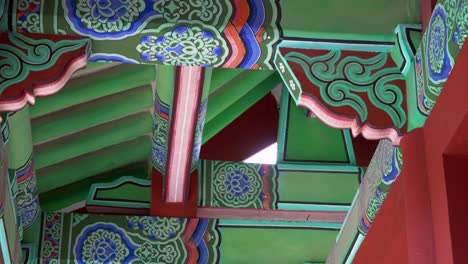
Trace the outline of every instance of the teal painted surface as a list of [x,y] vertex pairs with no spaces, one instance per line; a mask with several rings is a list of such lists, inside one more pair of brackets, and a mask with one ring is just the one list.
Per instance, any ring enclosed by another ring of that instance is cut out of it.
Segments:
[[419,6],[419,0],[361,0],[347,1],[339,0],[315,1],[287,0],[289,1],[281,1],[281,23],[285,37],[314,37],[364,39],[374,40],[378,39],[383,40],[388,40],[392,38],[395,25],[405,23],[419,23],[420,19]]

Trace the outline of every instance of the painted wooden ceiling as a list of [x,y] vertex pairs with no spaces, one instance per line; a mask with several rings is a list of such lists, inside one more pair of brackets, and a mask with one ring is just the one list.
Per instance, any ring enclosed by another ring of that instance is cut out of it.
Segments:
[[[112,63],[89,63],[87,68],[78,72],[59,93],[49,97],[40,98],[35,105],[30,108],[32,132],[39,191],[43,208],[56,210],[85,199],[91,183],[112,180],[126,174],[143,178],[148,178],[148,160],[151,155],[151,146],[153,95],[156,84],[156,67],[149,65],[136,65]],[[206,142],[281,83],[279,76],[273,71],[251,71],[236,69],[213,69],[208,106],[202,142]],[[59,194],[68,192],[67,199]]]

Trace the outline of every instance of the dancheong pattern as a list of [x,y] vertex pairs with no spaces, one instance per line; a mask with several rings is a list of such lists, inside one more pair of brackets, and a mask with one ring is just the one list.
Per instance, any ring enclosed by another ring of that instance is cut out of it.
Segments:
[[154,122],[152,142],[152,162],[154,167],[163,174],[164,174],[166,170],[166,166],[168,146],[168,136],[167,134],[169,126],[169,106],[166,105],[156,97],[154,116]]
[[360,224],[358,228],[361,233],[365,235],[368,231],[372,224],[394,182],[401,173],[403,162],[402,155],[400,147],[396,147],[392,146],[391,142],[387,140],[383,140],[379,144],[366,172],[364,176],[363,181],[360,187],[360,203],[363,204],[360,219]]
[[168,264],[179,263],[198,263],[202,264],[217,263],[218,259],[219,236],[215,220],[153,217],[125,216],[110,216],[46,213],[43,217],[43,226],[40,256],[42,263],[66,263],[71,260],[75,263],[136,263],[143,263],[147,264],[154,263]]
[[453,67],[456,59],[465,42],[468,31],[468,0],[446,0],[440,2],[436,5],[426,30],[423,36],[423,40],[417,52],[415,63],[415,72],[418,101],[418,108],[421,114],[427,116],[433,107]]
[[199,197],[201,206],[240,208],[276,209],[277,194],[276,190],[278,173],[275,167],[270,165],[253,164],[233,162],[215,161],[204,161],[200,162],[202,170],[199,177],[200,181],[200,193]]
[[[35,32],[85,36],[93,39],[93,53],[99,54],[99,60],[129,61],[143,63],[159,63],[171,65],[188,65],[272,69],[271,61],[277,44],[281,36],[279,24],[279,5],[277,0],[193,0],[182,1],[172,0],[54,0],[50,1],[22,0],[15,5],[17,16],[13,16],[11,23],[13,27],[22,32]],[[122,46],[135,48],[122,50]]]
[[29,159],[26,164],[15,172],[16,179],[18,188],[18,192],[16,197],[17,207],[18,212],[20,216],[22,225],[25,230],[29,228],[36,220],[40,214],[40,210],[38,194],[36,179],[33,160]]

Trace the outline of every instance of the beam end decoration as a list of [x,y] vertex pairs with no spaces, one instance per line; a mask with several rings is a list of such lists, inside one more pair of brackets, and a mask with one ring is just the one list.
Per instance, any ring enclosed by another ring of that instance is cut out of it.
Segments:
[[279,47],[275,61],[276,66],[290,92],[298,105],[307,108],[314,115],[331,127],[342,129],[351,129],[353,137],[361,133],[366,139],[390,139],[394,145],[398,145],[402,136],[406,133],[407,127],[406,92],[405,79],[397,65],[392,59],[389,52],[366,52],[355,50],[347,50],[335,49],[329,50]]
[[203,160],[200,165],[201,169],[201,173],[199,179],[199,206],[206,207],[245,208],[268,209],[277,209],[278,195],[277,190],[278,172],[276,166],[260,164],[253,164],[237,162],[213,161]]
[[417,94],[418,109],[421,114],[427,117],[430,113],[448,78],[468,34],[468,0],[452,0],[450,1],[440,1],[435,7],[427,28],[423,36],[422,42],[417,51],[415,63],[415,71]]
[[50,95],[59,91],[69,79],[74,72],[85,67],[90,47],[90,40],[76,37],[35,34],[3,33],[0,36],[1,41],[0,48],[0,111],[17,111],[23,108],[27,103],[34,104],[37,97]]

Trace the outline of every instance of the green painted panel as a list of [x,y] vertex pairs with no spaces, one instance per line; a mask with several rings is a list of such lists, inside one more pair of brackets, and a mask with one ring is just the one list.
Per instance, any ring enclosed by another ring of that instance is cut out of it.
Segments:
[[144,87],[119,94],[111,98],[87,105],[81,108],[76,108],[72,110],[60,112],[60,116],[45,121],[37,120],[33,120],[33,129],[32,134],[34,143],[65,135],[79,130],[84,129],[132,114],[150,108],[153,104],[151,87]]
[[[42,211],[56,211],[87,199],[91,185],[97,182],[111,182],[123,176],[131,175],[138,178],[148,178],[148,163],[144,162],[139,162],[126,167],[101,174],[90,178],[75,182],[63,188],[40,194],[40,203]],[[68,195],[63,195],[64,192]]]
[[326,125],[317,118],[311,118],[306,116],[307,109],[295,106],[289,98],[289,118],[287,127],[286,142],[285,160],[290,161],[345,162],[349,162],[347,154],[346,146],[342,130],[331,128]]
[[77,159],[51,166],[37,171],[38,178],[37,180],[39,192],[46,192],[98,174],[111,170],[136,162],[143,160],[149,157],[151,152],[151,142],[150,138],[145,136],[123,144],[107,148],[94,153],[90,153]]
[[117,197],[123,200],[127,200],[147,202],[149,203],[150,199],[150,188],[142,188],[141,186],[126,184],[128,185],[121,186],[113,190],[101,190],[97,193],[96,198],[101,199],[114,199]]
[[264,263],[273,263],[302,264],[306,262],[325,262],[327,256],[334,244],[338,231],[330,230],[299,229],[277,228],[233,228],[221,227],[220,229],[222,240],[220,247],[220,264],[241,264]]
[[246,71],[244,69],[236,68],[214,68],[213,71],[211,82],[210,93],[216,92],[220,88],[228,83],[233,79],[238,76],[244,71]]
[[31,131],[31,127],[29,111],[29,107],[27,104],[23,109],[10,115],[8,119],[10,132],[11,134],[9,138],[8,145],[8,158],[9,168],[13,168],[16,169],[22,166],[28,161],[31,156],[32,152]]
[[391,41],[394,35],[393,30],[397,24],[411,24],[420,23],[419,0],[355,0],[351,1],[341,0],[313,1],[291,0],[281,1],[281,24],[283,31],[285,37],[318,38],[329,38]]
[[67,83],[66,87],[58,93],[52,96],[42,97],[36,101],[35,106],[31,107],[31,116],[34,117],[44,115],[68,107],[90,101],[99,98],[124,91],[147,84],[155,80],[155,71],[154,66],[142,65],[124,65],[111,68],[92,75],[73,79]]
[[175,85],[175,66],[170,66],[156,65],[156,91],[159,98],[162,102],[168,105],[172,105],[172,101],[173,93]]
[[332,172],[322,171],[280,171],[278,189],[280,202],[306,202],[313,203],[336,204],[351,204],[355,194],[359,186],[358,177],[359,173]]
[[98,128],[97,130],[93,128],[76,135],[70,136],[73,138],[65,138],[59,142],[53,142],[53,146],[44,146],[44,148],[38,148],[35,155],[36,169],[39,169],[72,158],[116,144],[130,140],[146,134],[150,134],[152,130],[152,118],[149,112],[145,112],[121,121],[117,121],[111,125],[107,124],[105,128]]

